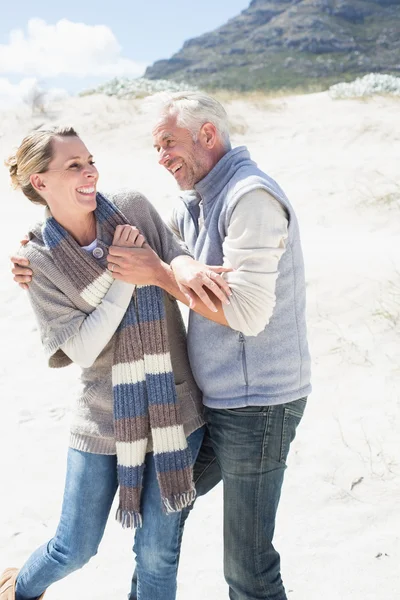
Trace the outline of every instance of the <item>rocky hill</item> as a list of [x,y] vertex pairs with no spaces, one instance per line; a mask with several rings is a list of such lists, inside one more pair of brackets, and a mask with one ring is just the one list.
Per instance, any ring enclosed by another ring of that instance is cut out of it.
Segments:
[[145,76],[151,79],[167,78],[195,83],[212,88],[254,89],[268,87],[274,88],[300,86],[314,82],[332,83],[369,72],[382,72],[396,74],[400,73],[400,0],[252,0],[248,8],[216,30],[185,42],[181,50],[169,59],[158,61],[147,69]]

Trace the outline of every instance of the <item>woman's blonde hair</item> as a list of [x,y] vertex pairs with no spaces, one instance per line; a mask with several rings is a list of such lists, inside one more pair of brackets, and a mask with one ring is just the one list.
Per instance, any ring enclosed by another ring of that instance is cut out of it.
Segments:
[[46,205],[46,202],[34,188],[30,181],[30,175],[37,173],[42,173],[46,171],[53,157],[53,146],[52,142],[55,137],[69,137],[78,136],[77,132],[71,127],[55,127],[44,130],[36,130],[27,135],[22,141],[16,152],[5,161],[5,165],[9,168],[12,186],[16,189],[21,189],[25,196],[31,201],[36,204]]

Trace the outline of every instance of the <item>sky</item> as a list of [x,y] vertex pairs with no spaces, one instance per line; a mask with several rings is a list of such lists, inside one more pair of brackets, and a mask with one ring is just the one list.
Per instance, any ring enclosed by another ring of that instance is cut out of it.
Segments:
[[105,1],[96,3],[71,0],[64,2],[45,0],[20,0],[16,2],[8,2],[2,13],[0,21],[0,106],[12,100],[21,100],[35,85],[47,89],[61,88],[69,93],[74,93],[108,80],[115,76],[139,77],[143,74],[146,66],[159,59],[168,58],[182,47],[184,41],[216,28],[248,7],[250,0],[203,0],[195,2],[188,0],[171,0],[167,2],[155,0]]

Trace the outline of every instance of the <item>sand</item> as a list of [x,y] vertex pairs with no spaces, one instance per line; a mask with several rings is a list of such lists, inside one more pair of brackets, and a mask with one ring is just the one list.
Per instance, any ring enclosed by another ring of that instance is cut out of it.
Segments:
[[[400,182],[398,165],[400,153],[399,100],[382,97],[365,100],[332,100],[325,92],[312,95],[232,101],[227,107],[231,118],[234,145],[246,144],[261,167],[280,182],[294,205],[300,221],[306,266],[309,334],[313,361],[313,393],[290,455],[277,523],[275,542],[282,555],[282,572],[290,600],[384,600],[400,596],[398,565],[400,551],[398,506],[400,498],[399,436],[400,424]],[[0,186],[2,202],[1,304],[0,451],[1,470],[0,567],[20,566],[31,551],[51,537],[57,524],[62,496],[70,412],[79,387],[76,367],[54,372],[47,368],[27,296],[11,279],[8,258],[31,223],[41,218],[42,209],[32,206],[9,187],[6,170],[0,168]],[[54,106],[51,113],[33,116],[26,106],[0,113],[0,157],[4,157],[33,125],[62,122],[74,125],[96,158],[103,190],[129,186],[144,192],[165,217],[178,196],[174,180],[159,167],[149,134],[150,124],[140,101],[125,101],[99,96],[72,99]],[[222,506],[220,486],[200,500],[187,523],[179,575],[179,600],[218,600],[229,597],[222,573]],[[132,533],[121,529],[111,517],[98,555],[85,568],[52,587],[46,596],[49,600],[126,598],[133,566]]]

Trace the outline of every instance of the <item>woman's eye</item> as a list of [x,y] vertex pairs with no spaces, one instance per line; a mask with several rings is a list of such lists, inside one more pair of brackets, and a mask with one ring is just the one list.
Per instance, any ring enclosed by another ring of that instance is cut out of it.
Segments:
[[[84,166],[78,163],[73,163],[67,168],[71,169],[76,170],[80,170],[85,167]],[[90,160],[89,162],[88,160],[88,164],[91,166],[95,164],[95,161]]]

